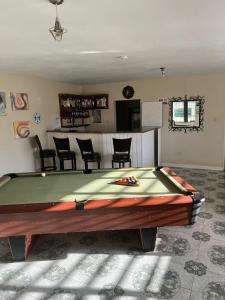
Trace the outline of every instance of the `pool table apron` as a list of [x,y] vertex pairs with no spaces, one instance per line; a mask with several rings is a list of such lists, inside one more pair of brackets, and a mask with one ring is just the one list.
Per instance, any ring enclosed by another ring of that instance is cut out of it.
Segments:
[[10,213],[1,214],[0,223],[0,237],[9,237],[9,241],[12,254],[15,260],[24,260],[26,257],[31,246],[32,235],[77,232],[85,232],[107,230],[139,229],[142,246],[143,250],[148,251],[154,250],[156,238],[157,227],[170,226],[177,226],[193,224],[193,202],[191,196],[182,196],[182,201],[187,202],[182,204],[156,205],[149,205],[126,207],[116,207],[91,209],[91,202],[88,202],[90,209],[82,210],[70,209],[62,211],[46,211],[32,212]]

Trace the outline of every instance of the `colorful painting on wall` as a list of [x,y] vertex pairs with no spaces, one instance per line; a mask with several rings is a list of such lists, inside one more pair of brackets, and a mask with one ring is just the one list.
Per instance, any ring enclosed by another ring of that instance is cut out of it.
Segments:
[[30,137],[31,133],[31,128],[30,121],[15,121],[14,123],[13,121],[14,133],[15,138],[25,138]]
[[10,95],[11,103],[12,110],[27,110],[28,108],[28,94],[26,93],[12,93],[11,91]]
[[6,103],[5,94],[4,92],[0,92],[0,116],[5,116],[6,114]]

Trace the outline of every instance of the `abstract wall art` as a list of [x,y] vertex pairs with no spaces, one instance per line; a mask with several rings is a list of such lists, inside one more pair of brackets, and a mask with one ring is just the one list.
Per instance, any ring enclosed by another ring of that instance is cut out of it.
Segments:
[[14,123],[13,121],[14,134],[15,138],[26,138],[30,137],[31,133],[31,126],[30,121],[15,121]]
[[12,110],[28,110],[28,94],[26,93],[15,93],[11,92],[10,94],[11,104]]
[[5,94],[4,92],[0,92],[0,116],[5,116],[6,114],[6,103]]

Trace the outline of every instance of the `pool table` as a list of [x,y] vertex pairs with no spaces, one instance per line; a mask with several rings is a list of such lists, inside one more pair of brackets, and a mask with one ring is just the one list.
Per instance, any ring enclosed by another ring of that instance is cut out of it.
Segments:
[[[178,176],[170,168],[164,167],[153,168],[106,169],[100,170],[75,171],[40,173],[30,173],[8,174],[0,178],[0,237],[8,237],[12,255],[15,260],[25,260],[32,243],[32,237],[41,234],[114,230],[139,229],[143,251],[154,251],[157,231],[157,227],[168,226],[179,226],[193,224],[204,200],[204,196]],[[129,186],[119,185],[115,183],[119,178],[134,176],[139,178],[140,186]]]

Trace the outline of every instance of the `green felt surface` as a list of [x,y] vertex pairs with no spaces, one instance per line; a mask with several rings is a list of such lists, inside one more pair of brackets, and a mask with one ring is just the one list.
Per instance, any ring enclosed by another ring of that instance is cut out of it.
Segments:
[[[100,171],[95,171],[91,174],[84,174],[80,172],[74,173],[69,173],[57,175],[47,175],[46,177],[38,176],[22,176],[11,180],[0,188],[0,204],[47,203],[45,202],[81,201],[91,199],[104,199],[123,198],[161,195],[176,194],[180,194],[181,190],[169,182],[161,172],[147,169],[118,169],[120,170]],[[123,186],[115,184],[114,182],[122,177],[127,177],[129,176],[135,176],[139,178],[140,182],[140,186],[136,187],[130,186]]]

